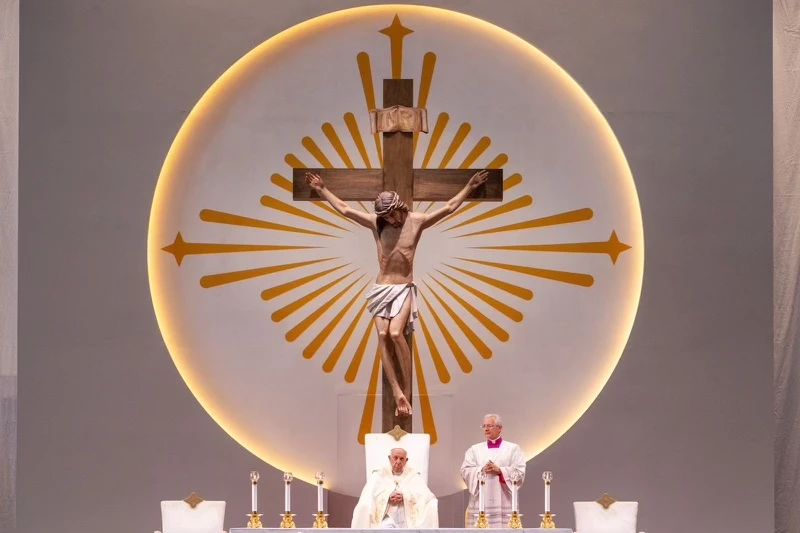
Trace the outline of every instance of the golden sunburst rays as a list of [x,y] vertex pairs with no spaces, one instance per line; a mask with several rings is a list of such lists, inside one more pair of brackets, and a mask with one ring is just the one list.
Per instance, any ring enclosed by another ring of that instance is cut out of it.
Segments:
[[[381,364],[373,322],[366,310],[365,294],[374,277],[374,259],[364,264],[351,258],[353,247],[372,246],[369,235],[324,202],[293,203],[291,179],[276,171],[266,180],[260,196],[250,199],[244,208],[260,210],[261,215],[231,213],[210,208],[199,211],[200,221],[227,229],[224,234],[240,242],[188,242],[181,231],[162,249],[173,256],[179,268],[188,257],[222,254],[250,258],[246,268],[204,273],[199,280],[201,288],[217,290],[232,283],[249,283],[269,310],[269,319],[281,328],[285,342],[298,348],[298,356],[348,384],[365,383],[365,396],[357,438],[363,445],[364,435],[373,429]],[[427,231],[425,239],[438,238],[451,244],[425,271],[417,270],[419,320],[412,351],[422,427],[435,444],[437,433],[429,386],[431,381],[447,387],[457,374],[470,374],[493,358],[495,347],[508,342],[534,296],[534,284],[554,282],[580,287],[592,287],[595,278],[588,273],[539,267],[531,263],[536,254],[607,254],[614,265],[628,248],[613,231],[606,242],[534,243],[536,230],[592,221],[593,209],[585,207],[559,213],[547,213],[534,205],[534,198],[519,188],[526,178],[514,171],[503,182],[506,199],[500,205],[470,201]],[[345,112],[339,125],[324,121],[319,131],[302,137],[294,150],[284,154],[286,176],[312,162],[323,168],[380,168],[382,164],[381,136],[373,135],[374,151],[365,142],[363,131],[369,134],[368,114]],[[414,152],[420,144],[423,168],[505,168],[510,156],[492,148],[491,137],[474,135],[470,122],[452,122],[448,112],[439,112],[429,136],[414,136]],[[398,16],[381,32],[389,37],[393,76],[402,76],[402,40],[413,31],[403,27]],[[355,56],[367,110],[377,107],[370,55],[363,51]],[[416,105],[426,107],[435,73],[436,55],[429,51],[423,59]],[[415,205],[417,210],[429,212],[436,202]],[[361,200],[357,202],[360,209],[370,212]],[[512,236],[500,242],[499,236]]]
[[[376,109],[375,92],[373,82],[372,73],[369,54],[362,52],[357,55],[357,62],[362,82],[362,86],[366,102],[367,112]],[[382,147],[380,135],[377,131],[373,136],[378,159],[379,165],[381,168],[383,164],[382,155]]]
[[178,232],[173,243],[161,249],[173,255],[179,267],[186,255],[192,255],[244,252],[264,251],[295,250],[318,248],[313,246],[262,245],[258,244],[233,244],[199,243],[185,242],[180,232]]
[[[434,73],[436,61],[436,55],[432,52],[428,52],[424,55],[420,81],[420,85],[417,102],[417,107],[426,108]],[[419,137],[419,132],[413,132],[413,144],[412,153],[416,155],[416,149]]]
[[612,231],[611,235],[607,241],[599,242],[566,243],[554,244],[517,245],[501,246],[476,246],[475,249],[544,252],[582,253],[589,254],[605,254],[609,256],[612,264],[616,264],[620,254],[632,247],[619,241],[616,231]]

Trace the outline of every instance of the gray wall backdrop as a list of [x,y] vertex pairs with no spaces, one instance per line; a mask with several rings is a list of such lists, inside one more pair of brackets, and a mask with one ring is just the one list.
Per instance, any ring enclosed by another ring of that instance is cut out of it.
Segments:
[[[254,468],[262,472],[261,506],[268,522],[276,524],[281,505],[279,473],[242,449],[209,418],[183,384],[160,338],[150,300],[146,268],[146,232],[153,191],[165,155],[184,118],[203,92],[228,66],[264,39],[313,16],[366,2],[347,1],[181,0],[26,0],[20,7],[19,387],[18,532],[151,531],[160,527],[159,500],[181,498],[193,489],[206,498],[228,500],[227,527],[244,525],[249,504],[247,473]],[[627,350],[606,388],[580,421],[554,445],[528,464],[532,481],[546,468],[555,471],[554,506],[558,525],[573,526],[571,501],[594,499],[603,492],[640,502],[640,528],[652,533],[695,532],[767,532],[773,530],[772,377],[772,254],[771,3],[748,0],[494,0],[428,1],[482,18],[520,35],[554,59],[578,81],[605,114],[622,144],[637,183],[644,217],[646,248],[645,281],[639,313]],[[538,485],[530,482],[520,499],[529,526],[541,506]],[[348,523],[352,499],[332,497],[332,523]],[[460,497],[442,501],[442,525],[462,517]],[[313,508],[313,487],[299,483],[294,498],[298,511]],[[292,430],[290,420],[274,434]]]
[[19,58],[19,0],[0,0],[0,531],[15,527],[16,492],[17,406],[17,303],[18,227],[18,114]]

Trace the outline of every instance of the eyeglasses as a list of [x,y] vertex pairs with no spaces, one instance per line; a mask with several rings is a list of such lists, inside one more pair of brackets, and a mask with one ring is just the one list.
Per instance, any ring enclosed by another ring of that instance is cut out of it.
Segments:
[[502,427],[496,424],[484,424],[479,427],[482,429],[492,429],[498,427]]

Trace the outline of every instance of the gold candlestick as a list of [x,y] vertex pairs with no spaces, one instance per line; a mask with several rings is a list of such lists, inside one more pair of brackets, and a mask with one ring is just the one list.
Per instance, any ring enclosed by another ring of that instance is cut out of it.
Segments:
[[291,513],[291,483],[293,479],[293,476],[291,472],[285,472],[283,475],[283,479],[285,483],[285,513],[281,514],[282,518],[279,528],[292,529],[296,527],[293,518],[294,514]]
[[325,472],[319,471],[314,475],[317,482],[317,507],[318,511],[315,515],[315,520],[313,524],[313,528],[328,528],[328,524],[326,518],[328,515],[324,513],[323,489],[323,485],[325,477]]
[[287,512],[283,514],[281,514],[282,520],[279,527],[286,529],[293,529],[296,527],[293,518],[295,515],[291,513]]
[[315,516],[315,520],[313,524],[313,528],[328,528],[328,524],[326,518],[329,515],[322,513],[317,513],[313,516]]
[[550,489],[553,478],[553,474],[549,470],[542,473],[542,478],[545,483],[545,513],[541,515],[542,519],[540,526],[542,528],[555,528],[555,524],[552,518],[556,515],[550,511]]
[[507,527],[513,529],[522,529],[522,524],[520,518],[522,516],[519,512],[519,504],[518,493],[520,482],[520,478],[519,473],[514,469],[510,475],[512,484],[511,488],[512,492],[512,511],[509,522]]
[[479,483],[478,487],[479,493],[478,497],[479,507],[479,512],[476,519],[475,528],[489,528],[489,524],[485,512],[484,488],[486,475],[482,470],[478,474]]
[[262,524],[260,518],[261,514],[258,513],[257,508],[257,487],[260,476],[257,471],[250,471],[251,489],[251,504],[252,512],[248,514],[249,520],[247,526],[249,528],[262,528]]
[[258,513],[254,512],[248,515],[250,519],[248,520],[247,528],[262,528],[262,523],[260,519],[262,515]]

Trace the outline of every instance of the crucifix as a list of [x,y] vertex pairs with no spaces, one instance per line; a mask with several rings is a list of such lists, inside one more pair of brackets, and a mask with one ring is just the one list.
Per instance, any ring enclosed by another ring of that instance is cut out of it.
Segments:
[[[413,201],[447,201],[460,192],[468,181],[479,169],[413,169],[413,133],[404,131],[384,132],[382,133],[383,143],[383,169],[293,168],[293,200],[298,201],[316,201],[324,199],[306,182],[306,172],[318,174],[324,181],[326,187],[340,199],[348,201],[373,201],[381,191],[396,191],[402,201],[413,209]],[[398,425],[407,432],[412,433],[412,416],[400,416],[396,410],[388,379],[384,368],[382,383],[382,431],[386,432]],[[383,79],[383,108],[398,106],[413,107],[413,79]],[[503,201],[502,169],[487,170],[487,181],[468,196],[468,200]],[[408,400],[412,401],[412,375],[410,372],[401,386]],[[394,357],[395,374],[400,375],[398,358]],[[412,350],[412,335],[407,335],[406,340]]]

